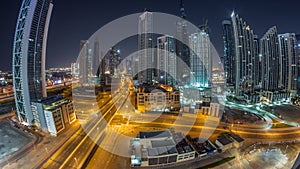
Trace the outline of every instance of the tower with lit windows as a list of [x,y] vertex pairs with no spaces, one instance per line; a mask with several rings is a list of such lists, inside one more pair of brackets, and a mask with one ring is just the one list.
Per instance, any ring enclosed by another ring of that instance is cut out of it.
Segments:
[[153,24],[152,26],[153,20],[153,15],[151,12],[145,11],[144,13],[139,16],[138,35],[138,79],[140,84],[144,83],[148,83],[148,84],[152,83],[153,73],[154,75],[153,62],[153,52],[152,48],[153,44]]
[[25,122],[31,125],[38,121],[39,119],[37,114],[33,114],[31,108],[31,101],[47,96],[45,85],[45,68],[46,50],[48,29],[53,6],[52,0],[23,0],[18,16],[14,39],[13,56],[13,80],[14,92],[17,114],[20,122]]

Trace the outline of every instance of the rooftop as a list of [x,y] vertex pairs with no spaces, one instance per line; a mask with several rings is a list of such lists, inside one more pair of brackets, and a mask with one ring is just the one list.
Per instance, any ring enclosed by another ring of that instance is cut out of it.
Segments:
[[177,143],[176,146],[176,148],[179,154],[187,153],[192,152],[195,150],[189,145],[185,139],[184,135],[181,133],[174,133],[173,136],[175,143]]
[[45,110],[49,110],[49,111],[57,109],[59,107],[64,104],[69,103],[70,103],[70,101],[65,99],[61,96],[57,95],[53,95],[55,96],[52,96],[36,100],[33,100],[33,102],[43,104],[43,106]]
[[195,138],[191,140],[192,144],[196,151],[200,154],[210,153],[216,150],[216,148],[210,141],[203,138]]
[[226,145],[232,143],[232,141],[228,138],[226,136],[222,136],[216,139],[223,145]]
[[163,140],[155,140],[151,141],[152,147],[154,148],[158,147],[171,146],[175,146],[175,144],[173,140],[171,139],[165,139]]
[[228,135],[236,141],[239,142],[239,143],[244,141],[244,139],[237,135],[232,133],[228,133],[230,134]]
[[147,138],[160,138],[171,137],[171,134],[169,130],[159,130],[157,131],[151,131],[143,132],[139,132],[138,137],[142,139]]

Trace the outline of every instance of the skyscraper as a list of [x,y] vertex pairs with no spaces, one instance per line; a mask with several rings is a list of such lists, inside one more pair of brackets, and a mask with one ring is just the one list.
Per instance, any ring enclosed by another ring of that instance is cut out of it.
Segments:
[[79,61],[78,59],[79,65],[79,82],[83,84],[88,82],[88,40],[81,40],[80,43],[80,48]]
[[93,54],[92,69],[92,74],[93,76],[97,76],[97,73],[100,62],[100,55],[101,57],[100,50],[100,46],[99,41],[97,38],[94,43],[93,50]]
[[33,1],[23,0],[18,17],[14,39],[13,58],[13,65],[14,93],[17,112],[19,121],[28,123],[29,124],[33,124],[38,119],[38,115],[32,113],[31,106],[31,101],[37,99],[44,97],[47,95],[45,87],[45,66],[47,37],[49,24],[53,6],[52,0],[31,0]]
[[[255,46],[254,35],[253,31],[248,24],[234,12],[233,12],[231,16],[231,21],[233,32],[235,56],[234,61],[235,65],[235,71],[232,72],[233,75],[235,75],[235,82],[234,87],[235,85],[235,91],[236,95],[242,95],[246,93],[254,93],[254,72],[255,60],[257,52],[255,50]],[[224,33],[229,35],[229,37],[224,39],[231,40],[230,29],[231,29],[229,24],[225,23],[228,28],[228,32]],[[226,49],[229,51],[233,54],[232,49]],[[229,43],[226,47],[232,47]]]
[[262,56],[262,86],[263,90],[268,91],[274,92],[279,90],[279,67],[279,55],[280,57],[279,46],[277,28],[274,26],[267,31],[261,40],[261,52],[260,52]]
[[280,77],[279,82],[280,88],[281,88],[289,92],[291,92],[295,94],[297,90],[298,69],[298,63],[299,59],[297,55],[297,46],[296,37],[294,33],[287,33],[283,34],[279,34],[278,37],[279,41],[280,57],[279,64],[280,62]]
[[138,54],[139,58],[138,65],[138,80],[140,84],[144,83],[148,83],[148,84],[152,83],[152,81],[154,70],[149,68],[153,68],[153,52],[152,48],[153,44],[153,24],[152,26],[153,20],[152,15],[154,15],[150,12],[146,11],[141,15],[139,16],[138,37]]
[[223,34],[224,52],[224,56],[222,62],[223,62],[226,80],[227,85],[235,85],[236,72],[235,65],[235,46],[233,30],[233,27],[230,20],[225,20],[222,22],[223,30]]
[[109,71],[111,75],[115,75],[119,72],[117,70],[119,65],[121,61],[120,54],[120,50],[113,48],[112,47],[109,51]]
[[300,94],[300,34],[298,35],[296,35],[297,43],[297,47],[298,51],[297,49],[298,57],[298,88],[297,86],[298,90],[298,94]]
[[176,68],[177,66],[175,50],[175,40],[173,37],[166,35],[164,36],[158,37],[157,42],[158,47],[157,48],[157,69],[159,70],[158,77],[158,81],[161,83],[173,86],[176,84],[176,72],[177,72]]
[[176,24],[176,54],[187,66],[182,67],[182,61],[181,63],[178,59],[177,62],[177,78],[178,80],[187,82],[189,81],[184,80],[183,76],[188,76],[190,72],[190,70],[188,70],[188,67],[190,67],[190,59],[189,48],[188,46],[189,42],[187,30],[187,26],[186,15],[183,0],[180,0],[180,12],[181,18]]
[[262,70],[262,59],[260,53],[260,41],[257,35],[254,35],[254,42],[253,46],[254,50],[254,63],[253,80],[254,90],[259,91],[261,90]]
[[210,77],[211,79],[212,66],[211,45],[209,35],[206,30],[207,29],[203,27],[199,32],[192,34],[189,38],[189,45],[191,48],[190,54],[190,58],[191,78],[191,85],[197,87],[209,87]]

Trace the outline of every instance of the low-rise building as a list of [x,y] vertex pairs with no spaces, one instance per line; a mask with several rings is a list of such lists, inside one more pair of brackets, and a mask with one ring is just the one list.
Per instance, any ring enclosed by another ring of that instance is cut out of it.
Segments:
[[134,138],[131,143],[132,147],[131,154],[131,166],[153,166],[178,162],[189,160],[195,158],[195,150],[189,145],[185,139],[182,134],[178,133],[171,134],[170,130],[164,130],[160,131],[140,132],[139,134],[139,138]]
[[207,156],[208,155],[209,155],[213,154],[217,152],[217,149],[214,144],[212,144],[209,140],[202,138],[194,138],[190,140],[194,149],[195,149],[198,155],[198,157],[203,158]]
[[174,133],[173,136],[174,140],[176,143],[176,148],[178,152],[177,162],[183,161],[190,160],[195,158],[196,152],[190,144],[188,144],[187,140],[186,140],[184,135],[181,133]]
[[221,136],[216,139],[216,140],[215,144],[223,151],[225,151],[231,148],[232,148],[233,144],[233,141],[224,135]]
[[289,101],[291,96],[291,93],[289,92],[276,91],[276,92],[267,91],[263,93],[264,97],[266,98],[268,102],[273,103],[271,102],[282,101]]
[[233,141],[233,145],[235,148],[239,148],[243,145],[244,141],[244,139],[237,135],[233,133],[229,133],[228,135],[231,139]]
[[37,127],[41,129],[45,132],[49,132],[50,134],[55,136],[60,132],[66,127],[66,125],[73,123],[76,119],[76,117],[75,113],[73,109],[73,104],[71,101],[67,100],[60,96],[53,96],[49,97],[33,101],[31,104],[31,108],[34,116],[35,121],[33,122]]
[[137,109],[142,112],[149,111],[175,111],[180,110],[180,92],[175,90],[172,88],[163,88],[165,87],[159,85],[155,86],[145,85],[143,85],[138,87],[137,96]]

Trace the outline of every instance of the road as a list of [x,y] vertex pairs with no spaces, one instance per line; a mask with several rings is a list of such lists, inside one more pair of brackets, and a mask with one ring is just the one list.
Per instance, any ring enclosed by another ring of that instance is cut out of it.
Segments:
[[[42,168],[80,168],[84,166],[88,168],[96,168],[100,166],[107,168],[128,168],[129,153],[128,152],[130,139],[135,136],[140,130],[150,130],[167,129],[173,127],[176,132],[189,133],[192,137],[203,136],[207,138],[218,135],[219,133],[231,131],[240,135],[244,138],[255,141],[257,140],[277,142],[294,139],[300,139],[300,132],[298,127],[271,129],[272,124],[272,120],[269,115],[265,117],[267,125],[262,128],[255,126],[242,126],[237,124],[233,124],[226,129],[223,128],[225,124],[214,118],[205,118],[202,116],[186,116],[151,114],[136,114],[135,110],[130,108],[130,102],[128,96],[127,87],[122,86],[114,98],[102,107],[104,113],[103,117],[93,108],[98,105],[92,104],[88,100],[81,103],[81,111],[80,115],[85,118],[88,125],[79,131],[48,160]],[[262,115],[263,111],[257,110],[252,106],[248,107],[230,103],[230,106]],[[127,149],[127,156],[121,157],[115,154],[122,149],[126,152]],[[107,124],[113,127],[114,132],[107,128]],[[97,147],[96,142],[105,147]],[[116,102],[120,102],[118,107],[114,106]],[[122,136],[129,136],[124,139]]]
[[[105,130],[107,125],[119,108],[124,104],[121,103],[127,100],[122,98],[128,98],[126,87],[122,86],[124,88],[118,92],[109,102],[104,105],[100,103],[102,105],[101,110],[95,111],[94,107],[98,108],[96,104],[91,105],[91,102],[79,103],[81,105],[80,108],[79,113],[82,119],[84,124],[81,125],[84,127],[65,144],[46,162],[42,168],[81,168],[85,163],[94,148],[98,144],[100,144],[105,136]],[[120,103],[116,108],[115,102],[121,102]],[[91,106],[94,111],[91,111]],[[83,106],[84,103],[87,106]]]

